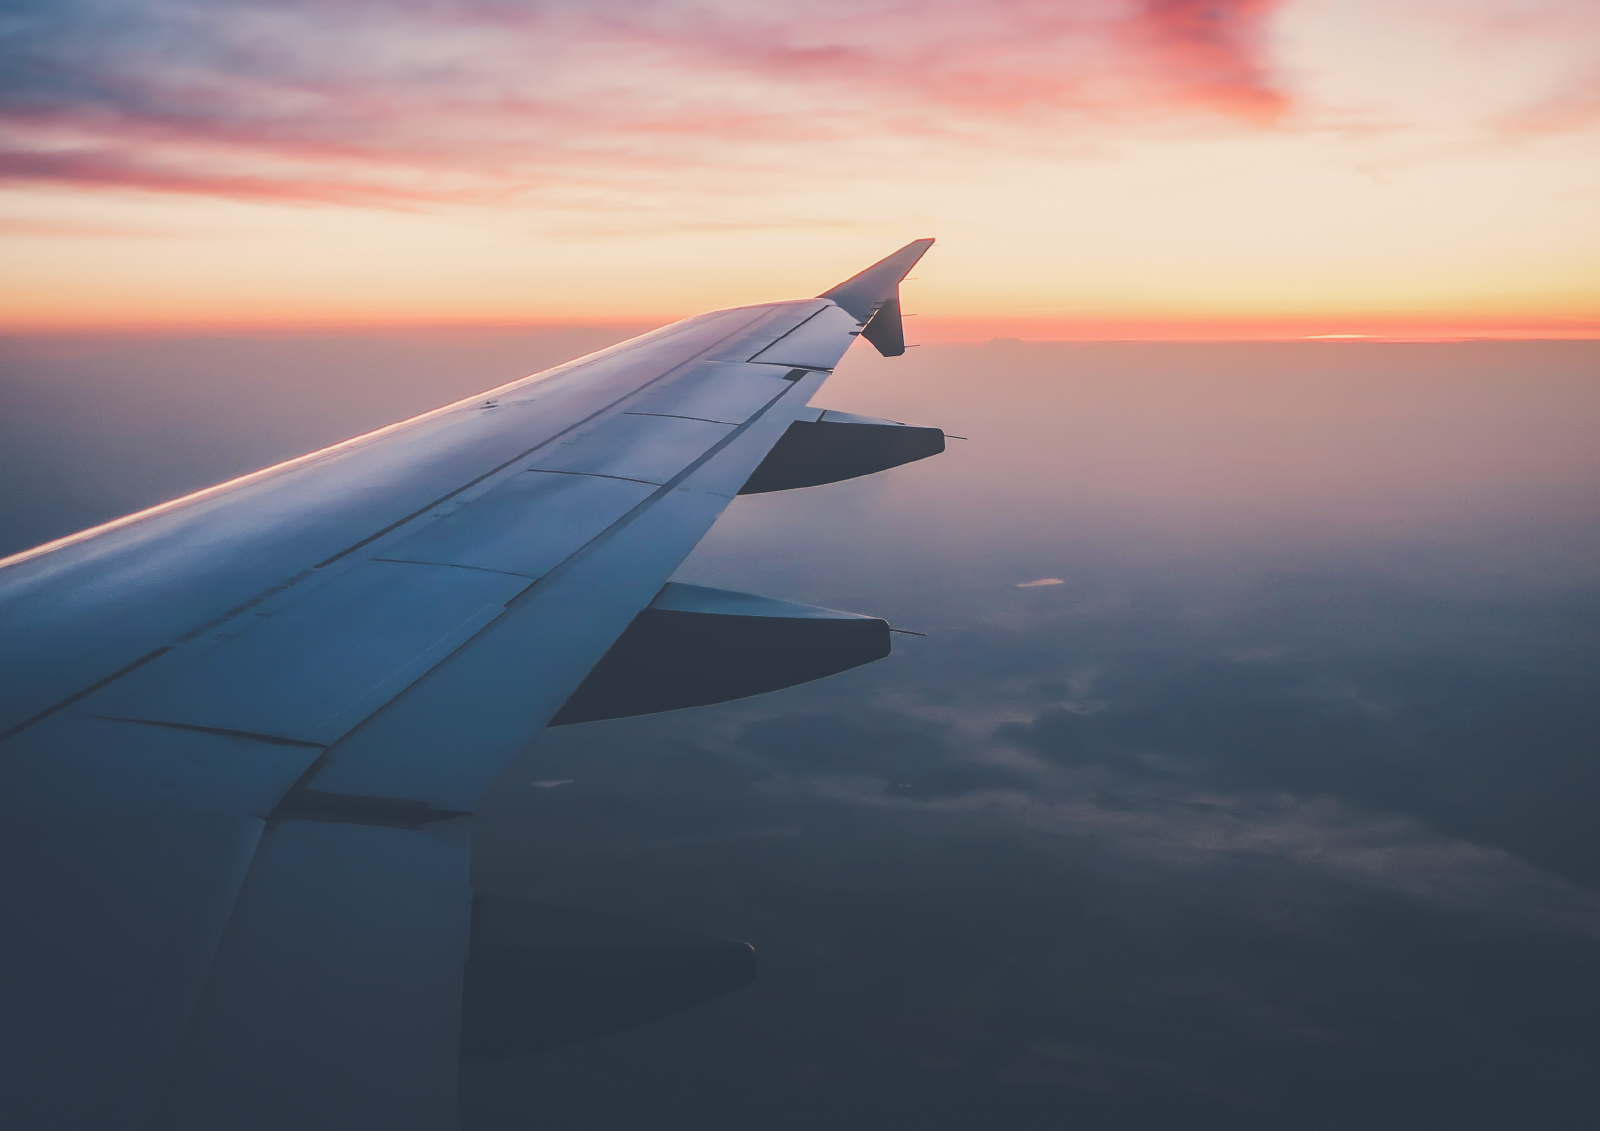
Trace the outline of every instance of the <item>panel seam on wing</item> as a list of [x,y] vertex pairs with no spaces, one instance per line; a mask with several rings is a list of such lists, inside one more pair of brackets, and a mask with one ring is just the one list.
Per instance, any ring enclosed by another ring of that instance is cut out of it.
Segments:
[[639,483],[644,485],[661,486],[660,482],[594,472],[561,469],[543,468],[530,468],[524,473],[531,474],[549,474],[581,476]]
[[173,650],[173,646],[167,645],[155,650],[20,722],[0,735],[0,744],[76,703],[94,694],[148,663]]
[[[704,359],[706,355],[719,347],[726,337],[740,331],[734,331],[717,342],[708,345],[702,350],[552,436],[500,464],[472,480],[313,566],[312,569],[321,569],[349,555],[407,524],[462,493],[609,412],[688,366]],[[753,318],[740,329],[747,329],[756,320]]]
[[752,414],[748,420],[739,425],[635,506],[556,565],[533,584],[506,602],[507,609],[541,592],[624,528],[640,514],[679,487],[681,483],[750,429],[781,399],[796,388],[796,384],[789,384]]
[[536,579],[538,575],[521,573],[507,570],[498,570],[487,567],[451,562],[432,561],[425,559],[376,557],[369,560],[398,564],[414,564],[475,571],[527,579]]
[[828,307],[824,306],[782,335],[758,349],[746,359],[747,363],[763,364],[754,360],[761,354],[777,346],[787,338],[821,315]]
[[664,418],[692,420],[726,425],[737,426],[740,422],[680,414],[643,412],[637,411],[625,411],[622,415],[644,416]]
[[[174,638],[173,644],[166,645],[87,686],[0,734],[0,743],[24,731],[55,714],[93,695],[182,644],[188,644],[201,634],[290,589],[354,553],[503,472],[542,449],[549,447],[590,422],[614,412],[631,399],[689,367],[706,359],[706,355],[719,348],[720,341],[710,345],[559,432],[485,472],[400,519],[290,578],[235,606],[219,618],[214,618]],[[551,474],[573,474],[635,482],[659,488],[642,503],[576,551],[541,579],[535,579],[531,588],[565,568],[567,563],[586,554],[590,547],[632,520],[640,508],[650,505],[743,433],[794,386],[790,385],[771,399],[741,424],[723,421],[707,421],[731,426],[734,430],[666,483],[586,472],[572,472],[555,469],[523,469]],[[768,348],[822,312],[817,311],[763,348]],[[400,564],[448,565],[455,563],[407,562],[401,559],[378,559]],[[528,593],[525,589],[507,606]],[[252,732],[239,732],[239,737],[249,737]],[[746,330],[754,323],[753,319],[740,329]],[[525,577],[530,575],[505,573],[509,576]]]
[[103,720],[245,739],[267,744],[319,749],[326,749],[326,744],[265,733],[155,719],[146,719],[107,715],[95,715],[91,717]]
[[[766,402],[744,423],[738,426],[647,497],[573,552],[526,588],[505,602],[501,613],[483,625],[448,653],[363,717],[363,722],[373,717],[404,695],[418,682],[447,662],[514,607],[540,594],[634,521],[641,514],[676,489],[679,485],[751,428],[780,400],[799,386],[787,383],[784,388]],[[336,751],[342,736],[328,748]],[[307,782],[314,779],[308,774]]]

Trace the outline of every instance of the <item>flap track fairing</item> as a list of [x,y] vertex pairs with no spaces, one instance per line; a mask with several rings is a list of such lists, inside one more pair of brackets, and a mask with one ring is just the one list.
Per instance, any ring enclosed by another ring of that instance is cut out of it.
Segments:
[[855,478],[939,454],[945,450],[945,434],[938,428],[910,426],[891,421],[827,410],[818,413],[816,419],[800,419],[792,423],[738,493],[754,494],[812,486]]
[[880,619],[748,594],[679,583],[668,583],[654,602],[636,618],[551,721],[552,726],[633,716],[729,701],[812,681],[882,658],[890,653],[889,625]]

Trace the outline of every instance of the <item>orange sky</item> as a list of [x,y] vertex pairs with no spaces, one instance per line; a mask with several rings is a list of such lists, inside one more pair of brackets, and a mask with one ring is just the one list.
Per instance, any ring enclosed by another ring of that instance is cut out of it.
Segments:
[[0,99],[0,324],[13,329],[429,323],[654,322],[718,306],[815,293],[913,237],[941,240],[905,293],[914,342],[1011,337],[1600,336],[1600,7],[1587,0],[821,0],[799,7],[766,0],[357,3],[339,0],[40,1],[21,7]]

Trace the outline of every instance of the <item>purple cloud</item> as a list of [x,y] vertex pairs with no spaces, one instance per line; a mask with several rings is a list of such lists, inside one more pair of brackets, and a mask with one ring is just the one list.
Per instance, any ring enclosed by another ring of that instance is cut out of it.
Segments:
[[819,0],[800,9],[775,3],[600,0],[517,4],[470,0],[369,5],[325,0],[171,0],[131,5],[110,0],[36,0],[16,6],[0,40],[7,61],[0,85],[0,180],[409,207],[435,201],[505,199],[557,185],[600,185],[640,171],[727,167],[748,146],[795,147],[879,137],[1062,135],[1183,114],[1266,125],[1288,108],[1264,55],[1265,30],[1281,0]]

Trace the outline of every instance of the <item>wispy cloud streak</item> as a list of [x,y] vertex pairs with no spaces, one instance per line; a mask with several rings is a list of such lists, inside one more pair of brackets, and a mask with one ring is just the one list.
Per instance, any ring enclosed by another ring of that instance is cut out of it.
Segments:
[[1179,117],[1262,127],[1283,117],[1290,101],[1271,73],[1267,31],[1281,0],[822,0],[802,7],[738,0],[547,0],[525,4],[472,0],[367,5],[330,0],[158,0],[132,5],[105,0],[23,1],[3,24],[4,79],[0,81],[0,180],[404,207],[430,201],[506,199],[558,185],[603,186],[641,170],[782,166],[808,144],[902,144],[930,138],[1044,141]]

